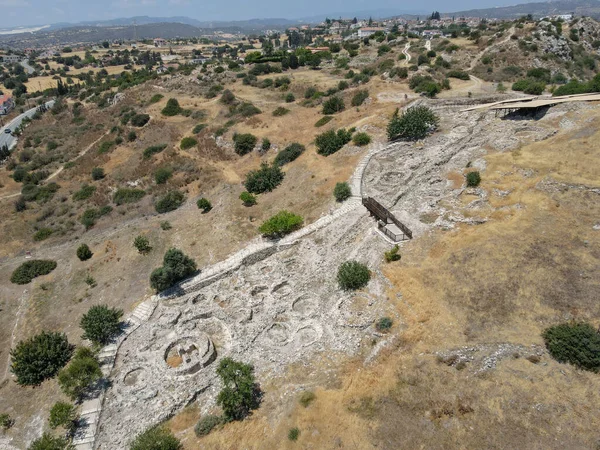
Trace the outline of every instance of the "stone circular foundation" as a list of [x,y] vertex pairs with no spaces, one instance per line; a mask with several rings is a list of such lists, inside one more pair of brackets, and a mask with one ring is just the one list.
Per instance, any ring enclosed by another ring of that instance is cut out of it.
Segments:
[[139,384],[144,384],[146,374],[144,369],[140,368],[137,368],[130,371],[124,376],[123,380],[123,384],[126,386],[131,387],[135,386]]
[[302,316],[308,316],[315,312],[317,308],[317,301],[307,295],[302,295],[295,300],[292,304],[292,311]]
[[212,341],[205,333],[192,336],[181,337],[167,345],[163,350],[163,355],[164,363],[168,369],[179,374],[193,374],[212,363],[216,358],[216,350]]

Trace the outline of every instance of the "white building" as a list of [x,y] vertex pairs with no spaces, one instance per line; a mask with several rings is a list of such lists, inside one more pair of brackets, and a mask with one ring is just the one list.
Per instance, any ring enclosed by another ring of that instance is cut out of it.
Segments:
[[19,62],[22,58],[21,56],[17,55],[3,55],[2,58],[3,62],[6,63],[15,63]]
[[368,37],[380,31],[385,33],[386,29],[382,27],[363,27],[358,30],[358,36],[359,38],[363,38]]

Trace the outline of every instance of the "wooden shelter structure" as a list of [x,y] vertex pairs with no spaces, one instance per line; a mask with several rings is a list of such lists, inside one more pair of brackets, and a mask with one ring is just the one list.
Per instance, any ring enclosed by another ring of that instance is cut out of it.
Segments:
[[412,231],[398,220],[391,212],[372,197],[362,197],[362,204],[366,207],[370,214],[372,216],[376,218],[378,223],[378,229],[394,242],[399,242],[404,240],[413,239]]

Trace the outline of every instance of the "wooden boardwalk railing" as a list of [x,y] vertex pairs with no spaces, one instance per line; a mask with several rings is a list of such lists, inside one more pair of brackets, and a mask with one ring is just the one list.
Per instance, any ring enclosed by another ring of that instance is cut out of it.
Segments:
[[374,216],[379,220],[387,224],[394,223],[409,239],[413,239],[412,231],[398,220],[390,211],[373,198],[369,197],[362,197],[362,204],[365,206],[372,216]]

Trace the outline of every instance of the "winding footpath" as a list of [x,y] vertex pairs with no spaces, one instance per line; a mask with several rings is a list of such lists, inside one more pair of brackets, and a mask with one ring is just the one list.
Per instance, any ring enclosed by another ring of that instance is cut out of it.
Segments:
[[223,278],[242,266],[256,263],[278,252],[289,248],[305,237],[329,225],[341,217],[362,206],[363,184],[364,175],[371,159],[377,154],[387,149],[390,144],[373,146],[369,152],[365,155],[357,166],[350,180],[352,197],[335,210],[323,216],[313,223],[277,241],[272,241],[261,238],[256,238],[245,248],[235,253],[225,260],[204,269],[196,276],[184,281],[176,287],[153,296],[136,307],[124,321],[124,330],[115,343],[106,346],[100,350],[99,357],[102,372],[104,376],[104,385],[81,404],[80,413],[80,422],[73,439],[73,443],[77,450],[93,450],[95,446],[95,440],[100,421],[105,392],[109,385],[108,380],[113,369],[121,343],[143,323],[149,320],[161,299],[188,294],[196,291]]
[[408,51],[410,48],[410,42],[408,41],[402,51],[406,58],[405,59],[406,63],[409,64],[412,58],[409,52]]

